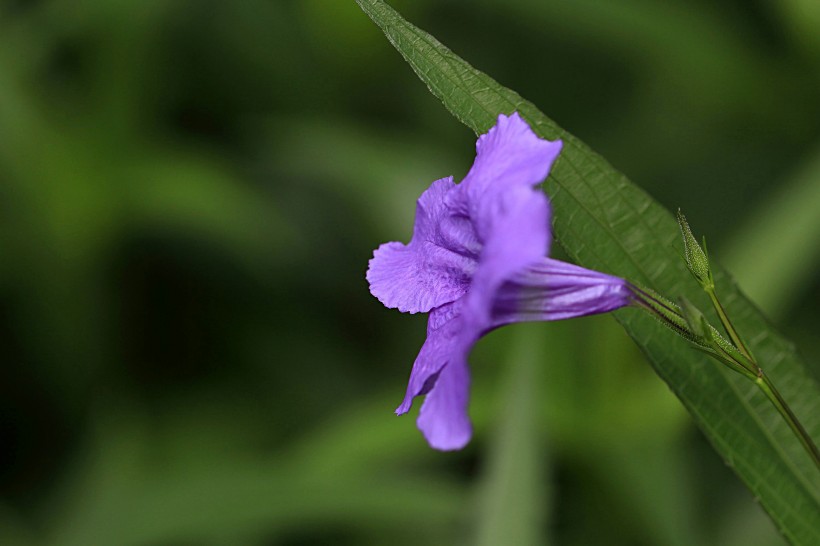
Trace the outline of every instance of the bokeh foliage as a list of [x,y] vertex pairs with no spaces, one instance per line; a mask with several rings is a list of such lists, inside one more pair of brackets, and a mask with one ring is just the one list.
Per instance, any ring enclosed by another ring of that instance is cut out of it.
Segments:
[[[82,2],[43,0],[0,3],[0,457],[0,544],[494,544],[503,536],[521,544],[782,544],[771,525],[611,319],[599,317],[558,324],[515,326],[492,334],[473,353],[477,439],[462,454],[431,453],[408,418],[392,416],[423,334],[424,320],[385,310],[368,294],[362,275],[372,249],[383,240],[408,238],[415,197],[435,178],[467,171],[474,136],[442,111],[353,2],[254,0],[235,2]],[[813,2],[673,2],[584,0],[579,2],[417,0],[393,3],[402,13],[503,83],[521,92],[670,208],[682,206],[697,232],[708,234],[711,254],[727,266],[818,369],[818,230],[815,199],[820,181],[820,51],[805,26]],[[780,249],[779,236],[803,243],[772,268],[760,248]]]

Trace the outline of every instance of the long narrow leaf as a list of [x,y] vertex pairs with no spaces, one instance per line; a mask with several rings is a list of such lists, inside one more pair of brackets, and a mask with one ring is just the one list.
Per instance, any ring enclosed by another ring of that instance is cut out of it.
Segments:
[[[461,121],[478,134],[490,129],[499,113],[520,112],[543,138],[561,138],[566,146],[545,185],[554,206],[556,240],[581,265],[609,272],[651,287],[672,297],[685,296],[705,309],[709,305],[683,266],[679,255],[677,226],[671,214],[585,145],[551,121],[533,105],[469,65],[428,34],[410,24],[381,0],[356,0],[436,97]],[[637,310],[622,310],[615,316],[645,353],[658,374],[668,383],[727,463],[733,467],[790,542],[805,546],[820,544],[820,475],[785,423],[753,385],[695,351]],[[728,310],[757,357],[816,441],[820,434],[820,387],[796,356],[793,347],[773,329],[719,267],[715,278]]]

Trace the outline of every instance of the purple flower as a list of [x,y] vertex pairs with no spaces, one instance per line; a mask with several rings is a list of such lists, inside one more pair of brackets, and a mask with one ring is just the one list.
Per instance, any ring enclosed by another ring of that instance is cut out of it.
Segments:
[[496,126],[478,139],[476,160],[464,180],[456,185],[451,177],[435,181],[418,199],[413,236],[409,244],[386,242],[375,251],[366,275],[372,292],[385,306],[409,313],[429,312],[427,338],[413,365],[406,394],[396,413],[407,413],[415,396],[426,395],[417,423],[431,447],[453,451],[466,445],[473,431],[467,414],[470,378],[466,358],[479,337],[500,326],[514,322],[556,320],[610,311],[630,303],[630,293],[625,280],[546,257],[550,246],[550,205],[544,193],[534,187],[544,180],[562,147],[561,141],[550,142],[537,137],[517,112],[509,116],[500,115]]

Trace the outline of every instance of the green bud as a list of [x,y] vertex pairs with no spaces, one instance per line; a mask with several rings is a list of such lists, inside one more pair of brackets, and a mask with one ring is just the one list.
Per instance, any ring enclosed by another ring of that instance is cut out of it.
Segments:
[[679,299],[681,312],[688,326],[690,331],[706,345],[710,345],[713,341],[712,330],[708,322],[702,312],[687,299],[683,297]]
[[683,238],[685,254],[685,259],[689,270],[705,290],[710,290],[714,289],[714,283],[709,264],[708,258],[702,247],[695,238],[685,217],[678,208],[677,215],[677,219]]
[[718,332],[707,320],[703,313],[683,296],[680,300],[681,313],[695,339],[689,340],[697,345],[705,352],[725,364],[731,369],[751,379],[756,379],[759,368]]

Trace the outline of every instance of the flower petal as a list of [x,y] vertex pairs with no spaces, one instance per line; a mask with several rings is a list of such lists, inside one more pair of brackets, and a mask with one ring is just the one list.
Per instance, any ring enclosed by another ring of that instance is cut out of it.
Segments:
[[543,258],[547,254],[550,241],[549,223],[549,205],[545,195],[539,191],[519,186],[497,196],[497,207],[493,229],[488,235],[466,301],[466,314],[478,323],[478,328],[483,329],[489,326],[490,314],[497,291],[507,280]]
[[551,142],[538,137],[518,114],[499,116],[497,124],[477,141],[477,157],[470,171],[461,184],[447,194],[447,203],[451,210],[468,215],[479,240],[483,245],[478,267],[474,274],[468,297],[466,315],[481,329],[489,327],[490,313],[495,292],[510,277],[548,254],[550,243],[550,208],[546,196],[534,187],[545,179],[562,146],[560,141]]
[[467,411],[469,399],[470,378],[466,358],[454,358],[441,370],[435,385],[426,397],[416,423],[431,447],[440,450],[457,450],[463,448],[469,441],[472,435],[472,427]]
[[385,306],[412,313],[429,311],[434,308],[456,300],[466,292],[476,263],[477,251],[471,256],[468,251],[471,244],[476,248],[475,236],[461,228],[457,218],[451,218],[445,202],[446,193],[455,187],[451,176],[434,182],[418,199],[413,237],[408,245],[396,242],[385,243],[378,248],[369,263],[367,274],[370,290]]
[[549,141],[539,138],[517,112],[509,116],[500,115],[496,125],[478,139],[476,146],[477,155],[472,167],[459,187],[460,192],[464,193],[469,216],[472,220],[482,241],[486,242],[497,220],[504,217],[503,200],[499,196],[515,188],[531,188],[543,182],[562,148],[562,141]]
[[[433,309],[429,315],[427,333],[427,337],[413,365],[403,401],[396,410],[396,414],[400,415],[406,413],[410,408],[415,397],[430,392],[438,380],[439,374],[447,363],[451,361],[459,352],[459,338],[463,331],[461,319],[459,313],[460,301]],[[463,356],[466,360],[466,351]]]
[[460,449],[470,440],[472,428],[467,413],[469,394],[469,372],[466,359],[480,332],[471,328],[472,324],[463,322],[461,313],[462,299],[435,309],[430,313],[427,338],[414,364],[404,400],[395,412],[400,415],[409,411],[414,397],[427,394],[416,423],[432,447],[442,450]]

